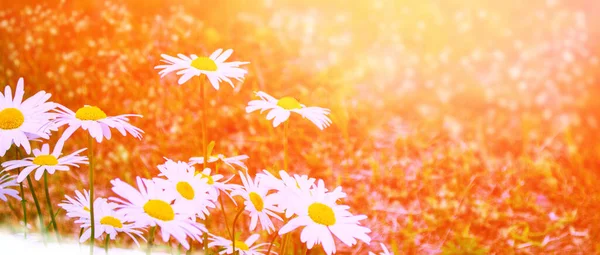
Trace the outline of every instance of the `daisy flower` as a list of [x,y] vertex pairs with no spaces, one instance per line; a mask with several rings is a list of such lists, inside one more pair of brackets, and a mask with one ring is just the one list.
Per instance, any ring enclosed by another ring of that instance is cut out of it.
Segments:
[[16,183],[15,177],[8,174],[3,171],[0,171],[0,199],[6,202],[7,200],[7,195],[19,200],[21,200],[21,198],[19,195],[17,190],[10,188],[18,186],[17,181]]
[[[231,240],[227,239],[217,236],[211,234],[211,237],[209,237],[209,241],[208,248],[216,247],[220,247],[224,248],[218,254],[233,254],[233,243],[235,243],[235,250],[238,254],[243,255],[263,255],[268,249],[258,249],[261,247],[269,245],[269,243],[263,243],[252,246],[259,238],[259,234],[254,234],[247,238],[244,242],[238,241],[232,242]],[[272,252],[270,252],[276,254],[278,253]]]
[[260,221],[261,227],[269,233],[274,230],[274,226],[269,216],[282,221],[282,220],[276,213],[282,212],[275,205],[275,200],[273,194],[267,195],[269,189],[260,184],[260,179],[257,178],[254,182],[252,179],[247,173],[245,174],[240,171],[239,173],[244,187],[235,190],[231,192],[231,196],[240,196],[244,198],[245,211],[249,211],[251,219],[249,230],[252,231],[256,228],[258,220]]
[[304,118],[306,118],[316,125],[319,129],[323,130],[324,128],[329,126],[332,122],[327,116],[330,112],[329,109],[318,107],[306,107],[305,105],[301,104],[293,97],[284,97],[280,99],[277,99],[261,91],[255,93],[261,100],[251,100],[246,108],[246,112],[250,113],[259,110],[262,112],[270,110],[266,117],[269,120],[273,120],[273,126],[276,127],[287,120],[292,112],[299,114]]
[[124,213],[127,220],[132,221],[139,227],[148,226],[154,227],[158,225],[161,231],[163,241],[167,243],[172,235],[187,251],[190,246],[186,238],[189,237],[193,240],[201,241],[201,234],[208,232],[203,224],[193,221],[183,212],[187,211],[178,204],[171,204],[175,199],[172,192],[166,192],[151,180],[136,177],[138,190],[124,182],[118,179],[112,180],[111,183],[113,186],[112,191],[124,199],[114,198],[109,199],[121,203],[118,207],[121,212]]
[[0,156],[4,156],[13,143],[24,148],[28,155],[32,152],[28,137],[37,137],[49,139],[49,129],[42,128],[56,115],[50,111],[57,107],[57,104],[47,101],[52,95],[42,90],[33,96],[23,101],[24,91],[24,81],[21,77],[18,81],[13,99],[11,87],[7,85],[3,95],[0,91]]
[[356,244],[358,239],[366,243],[370,243],[370,237],[366,234],[371,232],[371,230],[362,226],[357,222],[367,218],[363,215],[355,216],[348,212],[349,206],[335,204],[337,199],[338,200],[343,193],[338,192],[332,193],[328,193],[322,180],[319,180],[315,188],[312,190],[310,195],[306,195],[296,200],[299,205],[300,210],[298,216],[292,219],[280,229],[279,234],[281,235],[303,226],[301,233],[301,242],[306,243],[307,248],[311,249],[316,244],[320,243],[328,255],[335,253],[336,249],[333,236],[335,236],[348,246],[352,246]]
[[381,249],[382,247],[382,252],[378,254],[371,252],[367,253],[370,255],[392,255],[394,254],[390,252],[383,243],[380,243]]
[[193,217],[197,216],[205,220],[205,216],[209,214],[208,208],[215,208],[215,204],[210,199],[209,193],[211,188],[207,183],[207,179],[195,175],[195,169],[186,162],[177,162],[167,159],[166,163],[158,166],[160,172],[159,176],[163,176],[168,179],[153,178],[154,182],[164,188],[165,192],[170,192],[175,199],[175,203],[188,210],[189,215]]
[[67,216],[71,218],[77,218],[81,219],[90,217],[90,210],[88,206],[90,205],[90,198],[88,190],[84,190],[83,193],[77,190],[75,198],[71,198],[70,196],[66,195],[65,196],[67,200],[63,200],[63,203],[57,205],[63,208],[67,212]]
[[306,175],[300,175],[296,174],[292,177],[286,172],[282,170],[279,173],[280,179],[276,177],[264,169],[263,173],[258,173],[256,178],[260,178],[262,184],[271,189],[277,190],[278,191],[272,194],[275,202],[280,210],[285,211],[285,217],[289,218],[296,214],[299,209],[295,198],[302,196],[304,194],[310,194],[311,190],[314,186],[315,178],[310,178]]
[[86,105],[74,112],[67,108],[59,105],[56,111],[58,113],[56,119],[50,123],[56,128],[60,127],[64,125],[69,125],[59,140],[59,143],[66,141],[75,131],[81,127],[83,130],[87,130],[92,137],[100,144],[105,137],[109,141],[111,138],[111,128],[117,129],[124,137],[128,133],[136,138],[141,139],[143,131],[140,129],[130,124],[128,117],[142,117],[141,115],[129,114],[114,116],[107,116],[99,107]]
[[[115,211],[118,205],[114,203],[110,203],[104,198],[97,198],[94,202],[95,227],[95,240],[101,237],[103,233],[106,233],[108,237],[113,241],[116,237],[117,233],[124,233],[131,237],[135,243],[139,246],[139,244],[135,236],[139,237],[145,241],[141,231],[137,229],[135,225],[131,223],[126,223],[125,216],[121,211]],[[82,225],[81,228],[87,228],[82,234],[79,240],[80,242],[84,242],[90,238],[91,234],[91,220],[88,218],[83,218],[74,222]]]
[[[241,161],[250,158],[246,155],[243,155],[235,156],[227,158],[223,154],[219,154],[215,156],[209,156],[207,163],[221,162],[225,164],[234,169],[236,164],[239,168],[247,169],[246,165]],[[204,162],[204,157],[193,157],[191,158],[190,159],[190,163],[193,164],[203,164]]]
[[161,78],[172,72],[177,71],[176,75],[181,75],[178,81],[180,85],[185,83],[193,77],[196,76],[206,75],[212,86],[217,90],[219,90],[220,83],[223,81],[229,83],[233,88],[234,86],[230,78],[242,81],[247,71],[239,67],[250,62],[241,62],[237,61],[231,62],[224,62],[230,57],[234,50],[230,49],[226,50],[218,49],[212,53],[209,57],[199,57],[194,54],[190,55],[189,57],[183,54],[178,54],[176,58],[165,54],[160,54],[163,59],[162,62],[167,64],[155,66],[155,69],[163,69],[159,72]]
[[24,167],[24,168],[17,177],[17,182],[22,182],[32,171],[37,170],[34,177],[38,181],[46,171],[50,174],[54,174],[56,170],[63,171],[68,171],[70,167],[79,167],[78,164],[88,164],[86,156],[81,156],[78,154],[86,150],[85,148],[74,152],[71,154],[61,157],[62,145],[55,145],[54,150],[50,153],[49,144],[44,144],[41,150],[37,149],[33,150],[34,157],[28,157],[21,160],[13,160],[2,163],[2,167],[6,170],[11,170]]
[[202,179],[206,179],[207,183],[211,188],[209,191],[209,195],[211,200],[216,203],[218,199],[219,193],[222,192],[228,195],[232,200],[235,204],[235,200],[230,196],[229,192],[239,187],[239,185],[233,184],[227,184],[234,176],[232,176],[228,179],[223,181],[219,181],[225,177],[220,174],[211,175],[211,168],[206,168],[201,172],[196,172],[196,175],[201,177]]

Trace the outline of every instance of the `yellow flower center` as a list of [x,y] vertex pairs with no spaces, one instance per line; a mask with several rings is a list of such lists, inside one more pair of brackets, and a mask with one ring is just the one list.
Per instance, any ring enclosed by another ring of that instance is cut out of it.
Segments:
[[212,185],[214,184],[214,178],[213,180],[212,176],[208,175],[205,174],[200,172],[196,172],[196,175],[200,174],[201,176],[201,178],[206,178],[207,180],[207,184]]
[[102,218],[101,217],[100,223],[104,225],[108,225],[113,227],[116,228],[121,228],[123,227],[122,222],[118,219],[114,217],[110,216],[106,216]]
[[244,251],[248,251],[249,249],[248,245],[244,242],[240,241],[235,241],[235,246],[236,250],[238,249]]
[[25,119],[23,114],[19,109],[13,108],[6,108],[1,111],[0,112],[0,129],[6,130],[10,130],[19,128],[24,122]]
[[308,211],[309,217],[316,223],[328,226],[335,225],[336,221],[335,215],[333,209],[327,205],[323,204],[324,203],[315,202],[309,206]]
[[217,71],[217,66],[215,62],[211,59],[207,57],[198,57],[191,62],[191,66],[199,70],[206,71]]
[[186,199],[191,200],[193,199],[195,194],[194,191],[194,190],[191,185],[187,182],[178,182],[176,186],[177,191],[181,194],[180,195]]
[[33,159],[33,163],[40,166],[54,166],[58,164],[58,161],[56,157],[52,155],[39,155]]
[[84,120],[90,120],[95,121],[106,118],[107,116],[101,109],[95,106],[89,106],[87,105],[77,110],[75,115],[77,119]]
[[164,221],[169,221],[173,220],[175,216],[174,211],[170,204],[161,200],[149,200],[143,207],[145,213],[154,218]]
[[84,206],[83,210],[89,212],[90,212],[90,209],[86,206]]
[[264,208],[264,204],[263,200],[260,195],[254,192],[250,192],[249,195],[250,200],[254,206],[257,211],[261,212]]
[[301,107],[301,105],[295,98],[291,97],[284,97],[280,99],[279,99],[277,103],[277,105],[287,110],[300,109]]

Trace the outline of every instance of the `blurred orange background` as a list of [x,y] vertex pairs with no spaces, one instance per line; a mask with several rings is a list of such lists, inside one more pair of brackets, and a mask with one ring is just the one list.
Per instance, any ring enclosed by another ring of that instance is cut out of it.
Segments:
[[[282,169],[282,128],[272,128],[271,123],[257,113],[246,114],[244,108],[258,89],[277,97],[294,96],[307,105],[331,108],[333,125],[322,132],[302,118],[291,118],[290,171],[324,179],[329,187],[343,185],[353,212],[370,216],[364,224],[372,228],[373,250],[382,242],[399,254],[588,254],[600,252],[600,146],[598,130],[600,124],[599,43],[600,2],[592,0],[483,1],[479,0],[434,1],[403,0],[391,1],[234,1],[0,1],[0,80],[14,88],[19,77],[24,77],[26,96],[42,89],[53,94],[51,100],[75,110],[86,104],[98,106],[109,115],[132,113],[145,115],[131,122],[146,132],[142,141],[118,135],[98,146],[97,195],[111,196],[109,180],[119,177],[131,183],[135,176],[151,177],[157,174],[156,165],[164,162],[163,157],[182,161],[201,154],[199,77],[180,87],[174,74],[161,80],[155,69],[162,53],[207,55],[219,48],[234,48],[232,60],[249,61],[247,78],[233,89],[223,84],[218,92],[209,88],[208,139],[216,141],[215,152],[230,155],[247,154],[250,172]],[[52,175],[50,191],[55,202],[87,186],[87,172],[83,169]],[[17,224],[21,215],[17,201],[11,200],[13,210],[0,205],[1,223]],[[65,153],[86,146],[86,136],[78,132],[67,144]],[[77,229],[60,211],[60,230],[75,237]],[[363,254],[370,248],[363,244],[351,249],[339,244],[342,253]]]

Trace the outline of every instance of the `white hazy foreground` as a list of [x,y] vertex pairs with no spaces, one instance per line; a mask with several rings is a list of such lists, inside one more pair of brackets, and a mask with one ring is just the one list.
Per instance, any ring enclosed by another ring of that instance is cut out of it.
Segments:
[[[22,235],[18,235],[2,232],[0,232],[0,246],[2,249],[1,254],[39,255],[74,255],[87,254],[89,251],[89,245],[81,244],[74,240],[67,240],[63,239],[61,243],[49,242],[46,247],[41,240],[41,236],[32,234],[33,233],[28,234],[27,239],[23,239]],[[114,248],[109,248],[109,255],[146,255],[145,251],[139,250],[140,251]],[[95,254],[105,254],[104,248],[100,247],[95,247]],[[157,252],[152,252],[153,255],[167,255],[167,253]]]

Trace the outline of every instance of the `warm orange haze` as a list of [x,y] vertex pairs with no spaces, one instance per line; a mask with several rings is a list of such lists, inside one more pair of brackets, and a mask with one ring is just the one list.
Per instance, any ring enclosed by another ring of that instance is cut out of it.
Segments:
[[[111,140],[90,141],[86,130],[76,130],[64,145],[64,156],[94,143],[94,197],[119,197],[113,192],[116,178],[136,188],[136,177],[155,178],[163,171],[156,167],[169,159],[188,162],[193,157],[203,157],[203,144],[214,140],[213,156],[248,155],[243,161],[251,178],[265,170],[278,176],[279,170],[323,180],[329,192],[340,186],[347,196],[334,203],[348,205],[350,214],[367,216],[359,224],[369,229],[369,244],[360,238],[350,247],[332,232],[337,254],[381,254],[381,243],[393,254],[600,254],[600,54],[600,2],[593,0],[482,0],[266,1],[139,1],[1,1],[0,6],[0,80],[15,92],[20,76],[24,79],[25,99],[42,90],[53,95],[49,100],[91,120],[124,114],[137,114],[126,121],[144,132],[139,140],[130,129],[125,137],[113,126]],[[254,233],[260,236],[258,243],[274,243],[274,252],[285,246],[286,254],[327,254],[323,243],[309,249],[301,239],[302,226],[279,238],[260,226],[251,232],[251,212],[270,208],[267,193],[253,193],[241,180],[242,165],[226,166],[216,159],[206,166],[245,189],[236,197],[237,209],[228,196],[220,195],[207,220],[197,218],[214,236],[229,237],[237,210],[250,203],[252,210],[242,211],[235,225],[237,248]],[[46,176],[62,243],[79,239],[80,227],[58,204],[89,187],[87,164]],[[0,202],[1,231],[22,236],[23,209],[20,200],[12,197]],[[161,54],[193,60],[190,71],[208,71],[179,85],[183,73],[167,72],[162,79],[156,66],[169,64]],[[220,48],[229,62],[240,62],[227,73],[233,87],[223,78],[217,91],[208,78],[213,70],[224,70],[208,57]],[[262,100],[259,90],[275,98],[272,106],[291,117],[274,128],[279,119],[259,110],[247,112],[250,100]],[[38,199],[49,241],[56,241],[45,197],[43,179],[34,178],[35,170],[30,176]],[[25,202],[30,235],[41,230],[27,179],[23,182]],[[316,223],[330,227],[343,218],[328,218],[332,206],[312,203],[308,211],[321,213]],[[183,247],[173,237],[166,243],[157,229],[153,250],[176,254]],[[131,238],[121,233],[109,246],[137,248]],[[67,128],[65,124],[44,141],[53,148]],[[189,239],[194,253],[202,255],[203,243]],[[321,107],[331,112],[300,113],[306,107]],[[161,204],[147,202],[142,209],[151,216],[148,208],[166,208]],[[105,115],[92,111],[76,111],[86,105],[97,106]],[[16,159],[14,145],[0,162]],[[283,220],[272,219],[276,230],[289,221]],[[31,141],[31,149],[42,148],[42,142]],[[203,163],[196,160],[195,171],[202,172]],[[322,113],[332,120],[330,125],[320,118]],[[18,175],[16,168],[2,174]],[[97,239],[95,244],[103,248],[104,240]],[[140,234],[148,239],[149,227]],[[0,127],[10,124],[0,117]],[[143,250],[147,243],[137,237]],[[0,101],[0,110],[10,104]],[[169,218],[163,209],[159,217]]]

